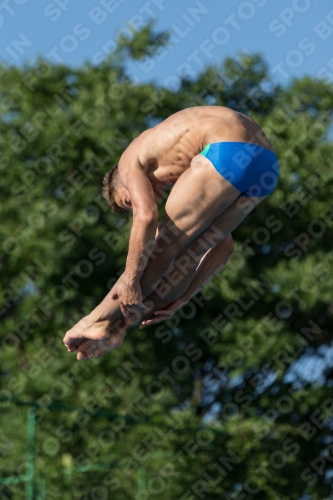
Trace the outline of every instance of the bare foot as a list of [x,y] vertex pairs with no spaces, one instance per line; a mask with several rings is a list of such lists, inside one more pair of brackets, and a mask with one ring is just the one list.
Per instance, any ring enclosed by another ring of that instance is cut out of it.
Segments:
[[100,341],[109,339],[111,322],[109,321],[93,321],[90,316],[86,316],[79,321],[74,327],[67,331],[64,337],[63,341],[67,348],[69,352],[74,352],[85,339],[90,339]]
[[63,341],[69,352],[77,352],[77,360],[86,360],[91,358],[104,356],[113,349],[121,347],[126,333],[129,328],[141,322],[142,314],[139,312],[131,314],[129,318],[122,318],[112,322],[108,320],[100,321],[96,321],[89,315],[83,318],[71,329],[65,335]]
[[108,338],[98,339],[89,339],[83,340],[80,344],[77,349],[77,361],[85,360],[104,356],[114,349],[121,347],[127,330],[131,325],[126,322],[124,318],[120,320],[116,321],[114,325],[111,326],[111,332],[109,328],[109,333]]

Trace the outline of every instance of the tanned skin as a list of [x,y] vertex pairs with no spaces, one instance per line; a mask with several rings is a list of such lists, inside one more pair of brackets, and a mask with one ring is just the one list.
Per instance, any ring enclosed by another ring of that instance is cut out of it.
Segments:
[[[186,250],[196,247],[196,241],[214,225],[223,233],[222,241],[264,197],[242,197],[240,192],[219,174],[208,159],[199,154],[207,144],[218,142],[245,142],[259,145],[274,151],[259,125],[247,116],[224,107],[205,106],[185,109],[171,116],[156,126],[144,132],[129,145],[120,158],[118,165],[119,178],[121,183],[115,197],[119,206],[133,211],[133,222],[125,271],[108,295],[85,320],[85,327],[81,321],[66,334],[64,341],[70,351],[78,349],[78,359],[86,359],[83,339],[110,339],[110,335],[118,336],[111,348],[119,346],[119,335],[113,331],[114,321],[122,317],[129,318],[140,311],[143,317],[151,317],[154,310],[159,310],[178,299],[185,293],[184,286],[176,285],[170,301],[155,300],[157,307],[149,308],[143,301],[143,297],[152,298],[158,284],[162,282],[171,264]],[[157,204],[169,186],[173,186],[165,207],[165,215],[156,238],[158,222]],[[191,269],[183,280],[188,290],[197,270]],[[196,283],[207,280],[207,276],[196,275]],[[208,252],[205,258],[217,258],[217,252]],[[206,259],[205,269],[211,268]],[[197,252],[203,258],[202,249]],[[222,264],[216,261],[216,269]]]

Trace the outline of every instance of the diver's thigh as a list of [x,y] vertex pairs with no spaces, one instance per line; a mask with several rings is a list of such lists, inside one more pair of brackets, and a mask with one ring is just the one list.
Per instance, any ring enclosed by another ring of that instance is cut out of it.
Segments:
[[216,217],[230,206],[240,196],[240,191],[233,186],[217,172],[211,162],[201,155],[197,155],[191,162],[191,167],[184,172],[177,181],[171,191],[167,201],[165,211],[171,222],[179,231],[183,239],[189,238],[188,242],[193,238],[199,235],[203,230],[209,226]]
[[214,220],[210,228],[210,229],[216,233],[216,240],[222,239],[233,231],[245,218],[258,204],[267,197],[249,197],[241,195],[222,213]]

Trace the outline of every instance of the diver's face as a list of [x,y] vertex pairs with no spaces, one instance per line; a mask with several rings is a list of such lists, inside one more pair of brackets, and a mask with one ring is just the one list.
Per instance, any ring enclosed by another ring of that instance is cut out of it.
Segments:
[[130,195],[127,189],[122,186],[120,186],[117,190],[117,191],[115,195],[115,200],[118,206],[126,210],[132,210],[132,205]]

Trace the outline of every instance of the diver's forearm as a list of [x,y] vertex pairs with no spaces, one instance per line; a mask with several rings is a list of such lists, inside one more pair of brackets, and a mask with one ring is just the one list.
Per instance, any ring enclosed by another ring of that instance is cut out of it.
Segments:
[[133,220],[133,224],[130,236],[128,253],[126,263],[126,267],[125,272],[127,280],[134,282],[139,282],[154,245],[157,225],[157,219],[153,218],[146,219],[138,216]]
[[[144,269],[144,262],[147,258],[148,253],[147,248],[154,245],[147,245],[150,240],[155,241],[156,224],[152,222],[144,227],[142,232],[142,226],[136,221],[132,228],[128,254],[126,268],[123,277],[127,280],[139,281]],[[117,299],[115,300],[111,298],[111,292],[109,292],[99,305],[90,313],[89,317],[95,321],[108,321],[112,322],[122,317],[123,316],[120,309],[120,301]]]

